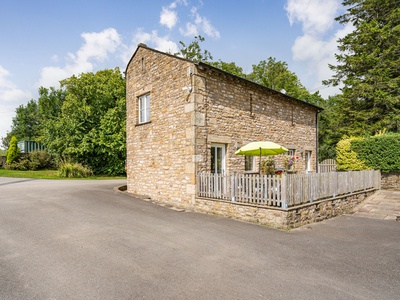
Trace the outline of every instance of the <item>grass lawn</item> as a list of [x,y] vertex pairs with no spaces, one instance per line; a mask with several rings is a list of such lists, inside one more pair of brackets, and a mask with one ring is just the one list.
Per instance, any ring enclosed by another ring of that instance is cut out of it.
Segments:
[[[30,171],[8,170],[0,168],[0,177],[26,178],[45,179],[71,179],[69,178],[61,178],[57,175],[59,171],[55,170],[48,170]],[[103,180],[108,179],[106,180],[121,179],[126,179],[126,177],[124,176],[91,176],[93,177],[81,178],[77,178],[75,179],[97,180]]]

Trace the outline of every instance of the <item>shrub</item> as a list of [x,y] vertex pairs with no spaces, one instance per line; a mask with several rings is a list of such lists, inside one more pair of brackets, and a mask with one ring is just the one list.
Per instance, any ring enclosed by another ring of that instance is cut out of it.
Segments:
[[13,135],[10,141],[10,145],[7,151],[7,157],[6,164],[9,165],[16,161],[18,158],[20,154],[20,149],[19,149],[17,144],[18,144],[17,138],[14,136]]
[[29,153],[28,157],[30,161],[32,166],[35,165],[37,166],[36,169],[51,169],[55,167],[55,163],[54,159],[51,154],[50,154],[45,151],[35,151],[30,153]]
[[55,163],[53,157],[48,153],[44,151],[35,151],[23,156],[22,156],[16,161],[8,165],[7,164],[7,169],[16,170],[26,171],[28,170],[32,171],[44,169],[50,169],[55,167]]
[[358,170],[373,169],[380,170],[385,173],[390,172],[400,172],[400,134],[388,133],[390,134],[382,134],[361,138],[362,137],[354,138],[354,137],[341,140],[336,146],[337,156],[338,170],[342,171],[351,170]]
[[344,139],[338,142],[336,147],[336,151],[337,169],[340,171],[354,171],[370,169],[365,165],[364,161],[360,160],[357,153],[351,149],[352,141],[356,140],[361,138],[352,137],[350,138]]
[[352,142],[351,148],[358,153],[358,157],[364,161],[366,165],[374,169],[378,169],[385,173],[390,172],[400,172],[400,134],[395,134],[387,134],[375,136],[368,137],[358,140]]
[[58,172],[59,177],[68,178],[83,178],[88,177],[93,175],[93,171],[89,168],[82,165],[83,164],[67,162],[63,162],[60,166]]

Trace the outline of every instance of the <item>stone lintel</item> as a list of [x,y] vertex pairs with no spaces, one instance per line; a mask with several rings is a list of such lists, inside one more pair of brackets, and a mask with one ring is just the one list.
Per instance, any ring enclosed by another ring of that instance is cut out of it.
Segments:
[[208,142],[215,143],[223,143],[228,144],[232,143],[232,138],[229,136],[220,135],[208,134]]

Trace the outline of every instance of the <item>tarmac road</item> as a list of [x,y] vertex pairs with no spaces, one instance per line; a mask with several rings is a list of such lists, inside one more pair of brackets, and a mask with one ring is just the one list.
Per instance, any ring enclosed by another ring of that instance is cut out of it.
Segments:
[[121,181],[39,180],[0,178],[0,299],[208,299],[400,299],[400,222],[359,217],[348,215],[286,232],[217,216],[172,210],[112,190],[114,186],[125,184]]

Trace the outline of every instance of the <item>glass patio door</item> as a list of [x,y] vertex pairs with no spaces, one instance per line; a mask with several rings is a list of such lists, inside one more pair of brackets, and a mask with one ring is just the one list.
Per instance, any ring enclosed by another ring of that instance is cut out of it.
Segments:
[[225,168],[225,158],[226,152],[225,145],[223,144],[212,144],[211,147],[211,173],[225,173],[226,169]]
[[212,144],[211,149],[211,171],[213,179],[210,183],[212,187],[210,187],[214,197],[219,198],[226,198],[226,193],[225,162],[226,146],[223,144]]

